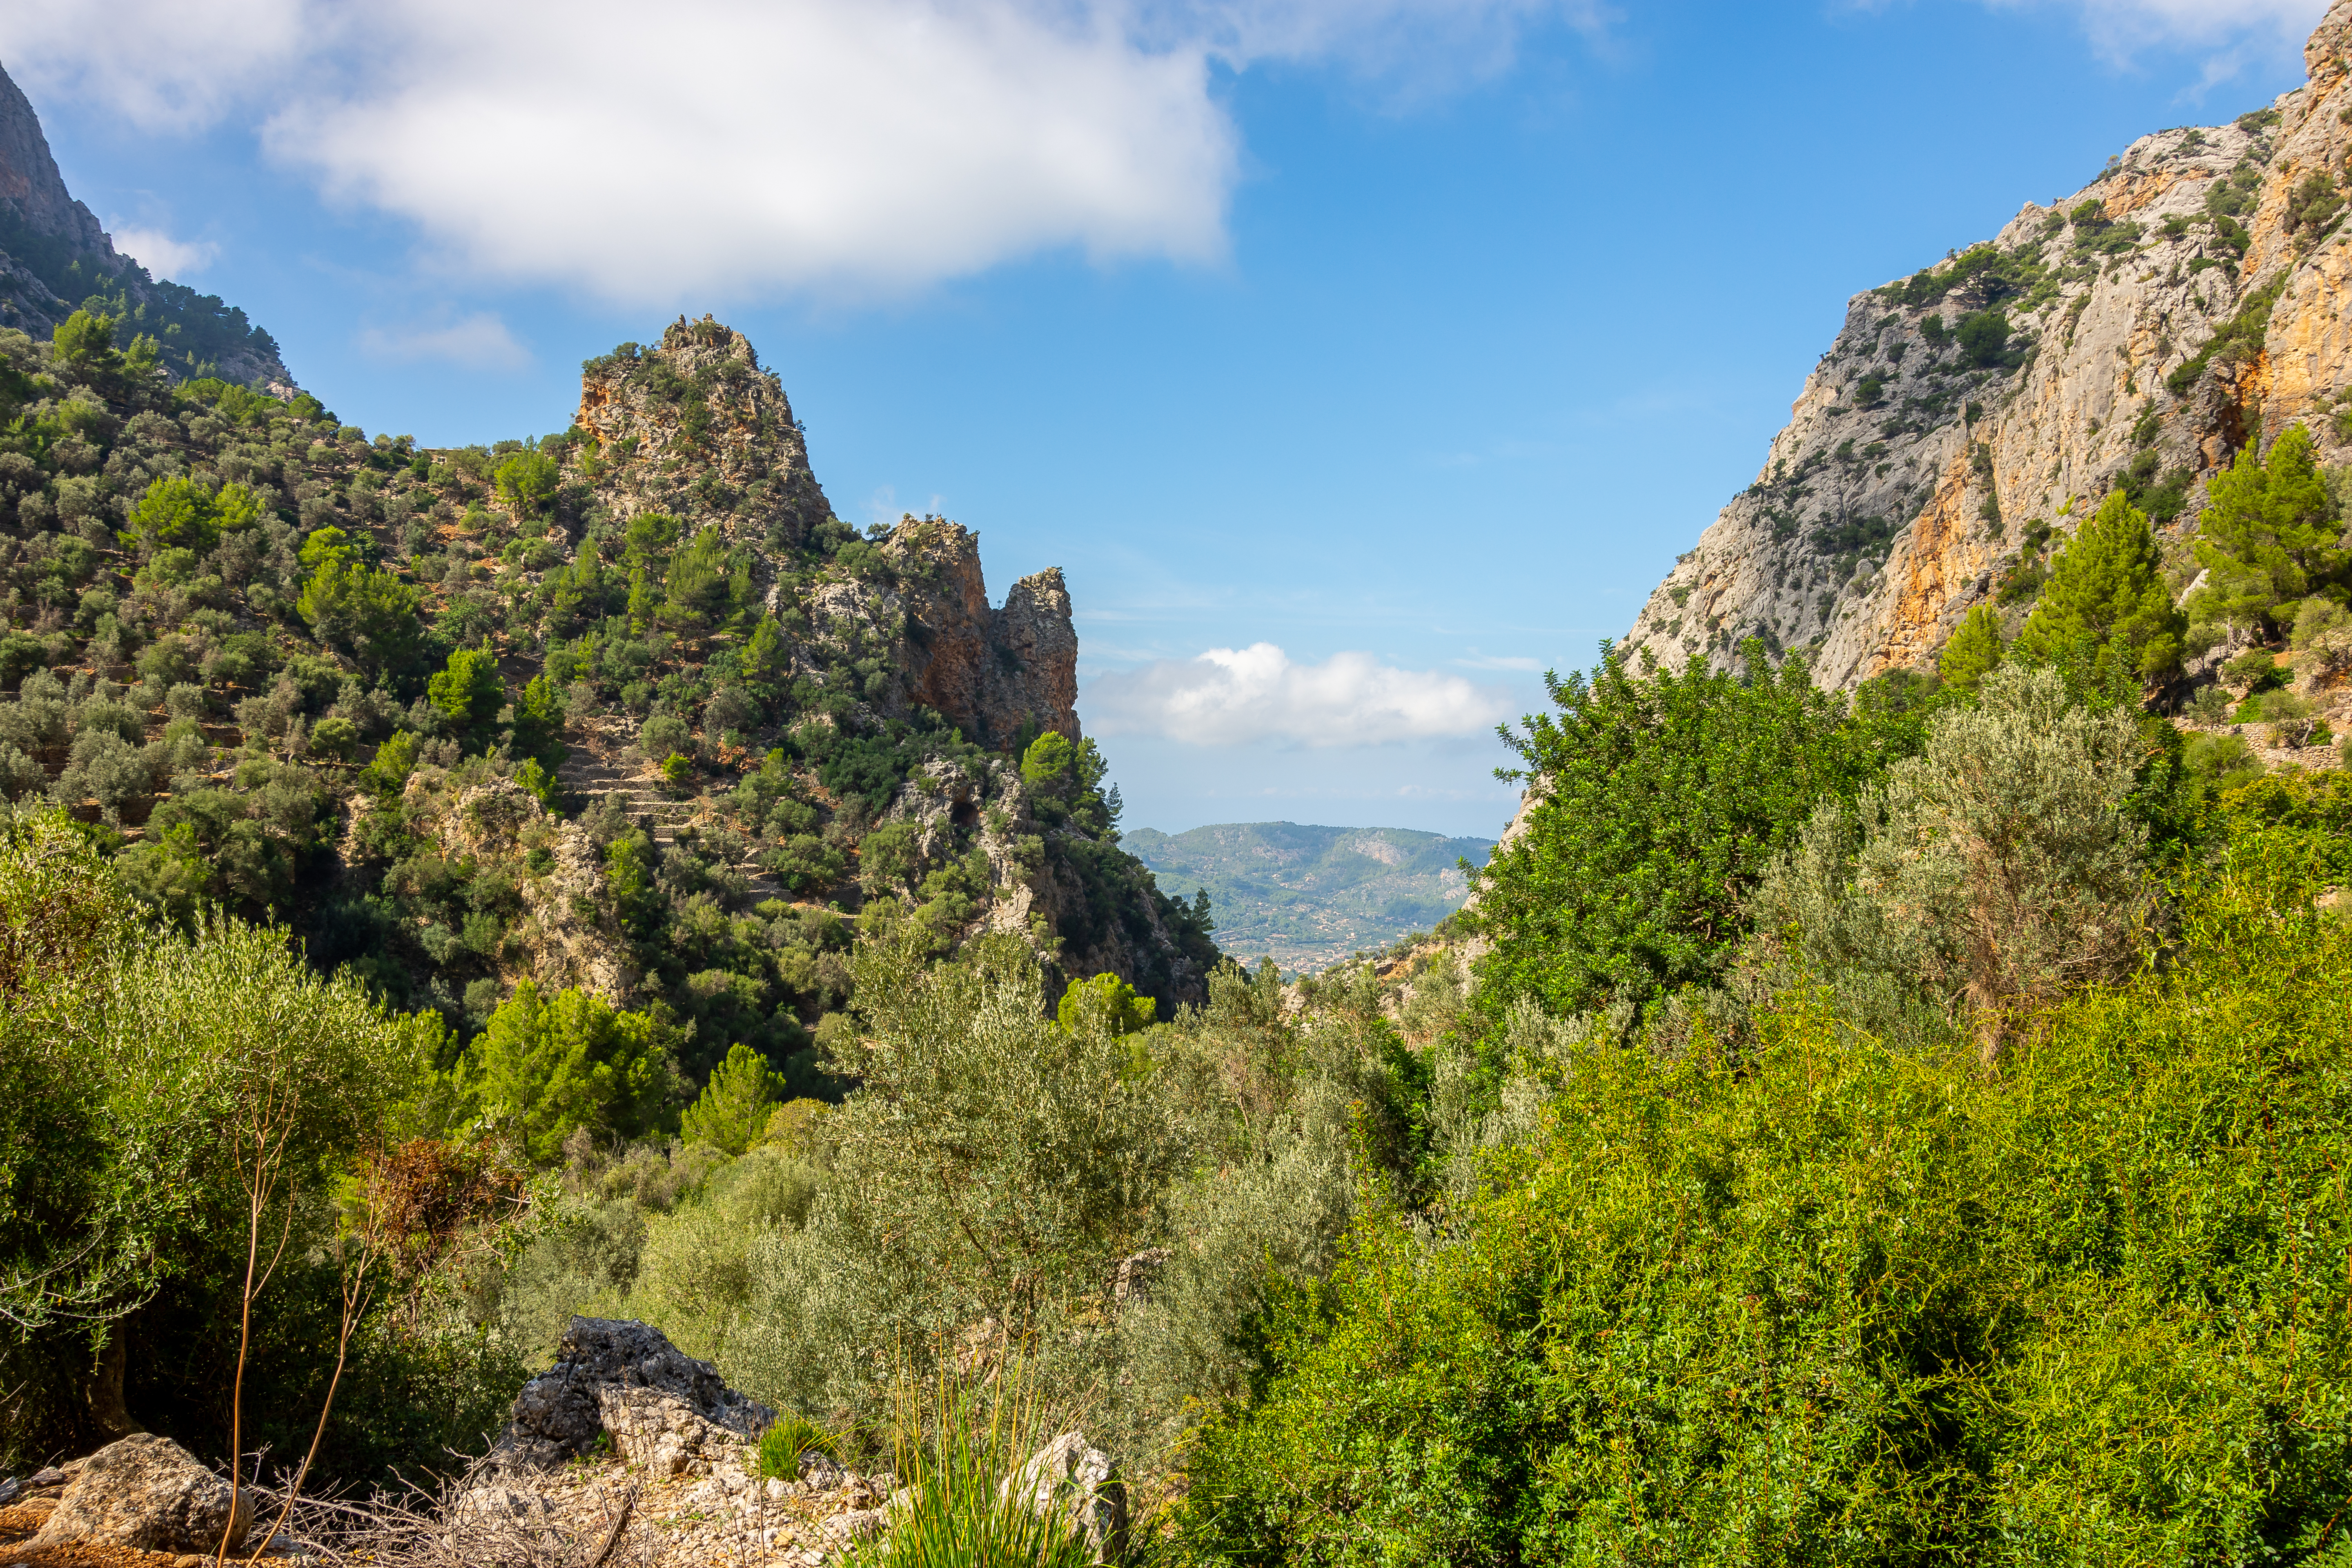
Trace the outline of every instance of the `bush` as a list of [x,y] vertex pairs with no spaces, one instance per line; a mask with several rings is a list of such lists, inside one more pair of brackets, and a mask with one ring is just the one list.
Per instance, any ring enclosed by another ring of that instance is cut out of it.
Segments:
[[2218,791],[2263,775],[2263,765],[2242,738],[2235,735],[2198,734],[2189,737],[2183,752],[2183,765],[2189,777],[2209,792]]
[[1974,312],[1962,318],[1955,331],[1955,338],[1963,353],[1971,363],[1983,368],[2002,363],[2008,342],[2009,327],[2005,314],[1997,309]]
[[1895,763],[1883,789],[1866,793],[1855,815],[1840,804],[1826,805],[1759,891],[1759,928],[1790,944],[1821,983],[1835,985],[1873,973],[1971,1016],[1989,1068],[2020,1013],[2084,984],[2116,977],[2137,955],[2153,893],[2141,862],[2147,834],[2121,807],[2135,785],[2140,749],[2136,721],[2123,710],[2093,711],[2072,704],[2057,672],[2008,665],[1985,678],[1979,706],[1937,713],[1922,754]]
[[2249,695],[2272,689],[2284,681],[2285,673],[2270,651],[2255,647],[2242,651],[2224,663],[2221,672],[2222,679],[2232,686],[2244,688]]
[[1769,865],[1823,798],[1845,798],[1916,740],[1917,717],[1863,713],[1850,718],[1843,700],[1814,689],[1800,659],[1774,671],[1751,642],[1745,679],[1701,668],[1634,675],[1622,656],[1607,658],[1592,676],[1547,681],[1559,716],[1538,715],[1512,741],[1534,795],[1525,831],[1480,871],[1474,928],[1495,944],[1480,963],[1480,1010],[1495,1018],[1523,994],[1560,1017],[1614,1004],[1639,1008],[1685,984],[1710,984],[1727,969],[1746,931],[1746,903]]
[[1328,1293],[1290,1292],[1266,1318],[1264,1382],[1193,1450],[1176,1530],[1194,1559],[1258,1563],[2251,1562],[2285,1542],[2309,1551],[2352,1506],[2352,1410],[2343,1400],[2352,1214],[2336,1196],[2352,1146],[2352,1051],[2337,1021],[2352,973],[2352,927],[2312,908],[2313,879],[2252,843],[2200,882],[2183,911],[2180,962],[2054,1006],[1993,1079],[1965,1053],[1890,1050],[1795,991],[1766,1009],[1754,1051],[1587,1052],[1561,1079],[1533,1153],[1498,1156],[1469,1212],[1434,1234],[1399,1215],[1361,1228]]
[[780,1086],[757,1051],[739,1042],[730,1046],[723,1061],[714,1068],[702,1094],[681,1116],[681,1133],[688,1141],[706,1143],[730,1154],[741,1154],[761,1136],[768,1121],[770,1110],[780,1099]]
[[645,721],[640,731],[639,746],[648,759],[662,759],[686,751],[691,745],[691,731],[686,720],[664,709],[652,713]]
[[570,988],[544,997],[532,981],[520,982],[512,997],[496,1008],[458,1068],[457,1088],[494,1122],[507,1127],[532,1162],[551,1162],[576,1129],[626,1138],[666,1127],[680,1095],[671,1043],[646,1014],[618,1011],[594,994]]

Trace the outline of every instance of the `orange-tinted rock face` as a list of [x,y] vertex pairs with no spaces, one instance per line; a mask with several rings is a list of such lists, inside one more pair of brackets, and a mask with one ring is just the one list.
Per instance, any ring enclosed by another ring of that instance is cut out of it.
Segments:
[[936,710],[986,742],[1002,742],[1031,721],[1076,740],[1081,733],[1075,710],[1077,639],[1071,621],[1069,598],[1059,570],[1051,568],[1015,582],[1002,609],[990,608],[974,533],[941,519],[902,523],[884,547],[908,585],[905,664],[908,700]]
[[[1992,242],[1999,265],[1952,283],[1896,284],[1854,297],[1838,338],[1810,376],[1754,485],[1730,502],[1651,595],[1625,644],[1673,668],[1694,659],[1728,668],[1741,640],[1755,636],[1773,653],[1804,653],[1823,682],[1848,687],[1890,668],[1927,667],[1958,621],[2017,570],[2026,533],[2048,529],[2052,552],[2111,489],[2179,475],[2189,486],[2168,548],[2183,558],[2210,474],[2247,446],[2305,421],[2331,465],[2352,459],[2335,406],[2352,384],[2350,228],[2307,222],[2313,178],[2352,179],[2352,123],[2346,122],[2352,0],[2336,0],[2306,47],[2309,84],[2242,123],[2143,136],[2097,181],[2048,208],[2028,204]],[[2263,290],[2275,290],[2266,331],[2242,352],[2208,349],[2220,331]],[[2002,312],[2011,353],[1972,356],[1953,339],[1960,321],[1988,310]],[[2003,611],[2013,630],[2031,605],[2015,595]]]

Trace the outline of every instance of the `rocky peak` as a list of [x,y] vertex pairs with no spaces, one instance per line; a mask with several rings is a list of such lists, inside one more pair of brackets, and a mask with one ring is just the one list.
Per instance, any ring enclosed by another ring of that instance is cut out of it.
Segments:
[[2337,0],[2311,38],[2307,85],[2231,123],[2144,135],[2088,184],[2048,207],[2029,201],[1995,237],[1851,300],[1843,327],[1810,375],[1759,471],[1655,589],[1624,639],[1626,647],[1675,668],[1695,658],[1727,668],[1745,638],[1759,637],[1772,656],[1805,652],[1823,683],[1849,687],[1891,668],[1926,668],[1971,606],[1991,598],[2015,630],[2053,554],[2111,489],[2124,488],[2165,527],[2168,552],[2184,559],[2208,479],[2244,447],[2305,421],[2331,464],[2352,458],[2334,405],[2352,384],[2352,331],[2344,326],[2351,267],[2338,186],[2352,144],[2346,86],[2352,0]]
[[707,316],[692,323],[681,316],[651,348],[629,342],[584,364],[578,424],[594,441],[578,461],[597,499],[617,518],[656,510],[679,517],[691,533],[716,525],[733,538],[777,551],[799,549],[832,511],[809,467],[805,444],[779,378],[761,367],[748,338]]
[[31,103],[4,70],[0,68],[0,197],[32,233],[63,239],[76,250],[115,259],[112,243],[89,208],[70,196]]
[[159,340],[162,367],[175,378],[209,374],[289,398],[299,390],[269,334],[253,327],[240,310],[181,285],[156,281],[139,262],[119,254],[98,219],[66,186],[32,105],[5,71],[0,71],[0,324],[45,339],[81,304],[121,318],[120,342],[142,332]]

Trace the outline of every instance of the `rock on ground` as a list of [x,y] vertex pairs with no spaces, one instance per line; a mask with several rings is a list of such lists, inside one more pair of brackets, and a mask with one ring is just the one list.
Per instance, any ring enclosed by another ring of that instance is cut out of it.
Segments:
[[65,1489],[57,1508],[27,1546],[32,1552],[76,1542],[105,1543],[152,1552],[207,1552],[218,1548],[226,1532],[233,1545],[242,1538],[253,1516],[251,1493],[232,1487],[171,1439],[141,1432],[91,1454]]
[[1007,1495],[1024,1498],[1041,1516],[1058,1505],[1087,1541],[1097,1563],[1117,1562],[1125,1554],[1128,1529],[1128,1500],[1125,1484],[1115,1479],[1109,1456],[1089,1445],[1082,1433],[1073,1431],[1059,1436],[1034,1455],[1006,1485]]

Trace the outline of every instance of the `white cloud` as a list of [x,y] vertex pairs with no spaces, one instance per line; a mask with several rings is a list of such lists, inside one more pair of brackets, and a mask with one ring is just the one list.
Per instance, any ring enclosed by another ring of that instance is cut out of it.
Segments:
[[496,371],[520,369],[530,363],[530,354],[494,312],[478,311],[462,318],[430,320],[391,328],[366,328],[358,334],[358,345],[371,357],[402,363],[436,360],[471,369]]
[[1534,658],[1523,656],[1494,656],[1485,655],[1473,648],[1468,656],[1457,658],[1453,662],[1465,668],[1531,673],[1538,671],[1544,668],[1541,662]]
[[40,83],[110,103],[144,126],[196,128],[241,113],[266,117],[266,145],[337,197],[412,219],[442,264],[481,276],[571,284],[617,302],[646,304],[790,290],[847,299],[904,292],[1041,250],[1072,247],[1098,260],[1141,256],[1199,264],[1223,255],[1225,206],[1240,164],[1237,132],[1210,84],[1212,62],[1326,61],[1379,81],[1442,88],[1504,67],[1526,29],[1558,20],[1594,34],[1606,21],[1597,0],[675,0],[657,8],[625,0],[478,4],[447,0],[384,0],[363,13],[322,0],[54,0],[0,12],[0,54]]
[[1368,653],[1342,652],[1318,665],[1296,664],[1275,644],[1261,642],[1243,649],[1215,648],[1187,660],[1162,660],[1136,670],[1100,678],[1084,690],[1087,724],[1104,734],[1144,733],[1203,746],[1231,746],[1271,740],[1314,748],[1476,735],[1508,716],[1507,694],[1455,676],[1384,667]]
[[217,257],[218,246],[211,241],[181,241],[158,229],[134,225],[110,224],[107,228],[119,251],[138,260],[159,279],[184,279],[201,271]]
[[1994,9],[2061,8],[2077,12],[2094,48],[2112,63],[2126,64],[2144,47],[2168,47],[2216,50],[2204,75],[2208,86],[2236,72],[2254,55],[2281,47],[2295,53],[2327,10],[2328,0],[1983,0]]
[[326,30],[328,13],[319,0],[46,0],[0,8],[0,57],[22,87],[51,89],[102,101],[146,130],[195,130],[215,123],[248,94],[264,89],[318,51]]

